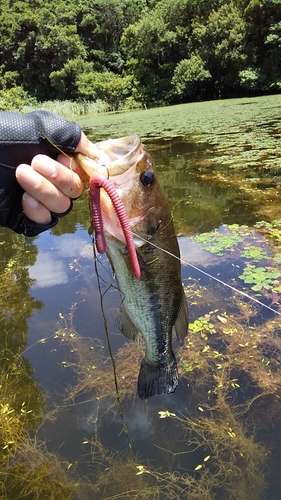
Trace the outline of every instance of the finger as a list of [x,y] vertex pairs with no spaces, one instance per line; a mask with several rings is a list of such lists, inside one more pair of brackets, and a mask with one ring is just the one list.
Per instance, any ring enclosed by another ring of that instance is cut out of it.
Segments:
[[75,157],[66,157],[65,155],[61,154],[57,157],[57,161],[72,171],[80,177],[81,181],[86,182],[88,181],[88,176],[80,166]]
[[25,191],[22,198],[22,204],[23,210],[26,216],[31,220],[37,223],[42,224],[49,224],[52,219],[50,211],[43,205],[37,200],[31,196]]
[[82,131],[80,140],[75,150],[77,152],[79,152],[91,158],[99,158],[100,154],[100,151],[95,144],[91,142],[83,132]]
[[36,171],[29,165],[19,165],[16,170],[16,176],[17,180],[23,189],[33,198],[46,207],[49,211],[57,213],[64,213],[69,209],[71,202],[68,196],[64,194],[51,182]]
[[[82,131],[80,140],[75,150],[75,152],[84,154],[86,156],[97,160],[100,156],[101,153],[97,146],[88,139],[86,135]],[[58,161],[72,170],[75,171],[84,182],[88,181],[89,177],[84,170],[80,165],[75,156],[71,157],[60,154],[57,158]]]
[[33,158],[31,163],[31,167],[37,172],[47,179],[59,189],[62,193],[71,198],[78,198],[82,194],[84,190],[84,186],[82,181],[77,173],[72,170],[66,168],[61,163],[43,155],[38,155]]

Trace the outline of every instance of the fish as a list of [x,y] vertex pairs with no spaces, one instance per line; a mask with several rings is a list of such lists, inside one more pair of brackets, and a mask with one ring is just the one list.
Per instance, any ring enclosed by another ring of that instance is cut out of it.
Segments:
[[101,184],[99,198],[104,239],[102,247],[106,252],[116,277],[121,295],[121,306],[118,319],[119,329],[127,339],[134,340],[141,335],[145,343],[145,355],[141,362],[137,386],[139,397],[144,400],[156,395],[174,393],[178,384],[178,374],[176,358],[172,346],[173,332],[180,341],[188,334],[188,309],[181,278],[180,251],[168,202],[158,180],[154,163],[152,157],[143,147],[140,137],[136,135],[95,143],[100,153],[100,158],[88,158],[78,153],[77,160],[90,179],[104,179],[109,182],[123,205],[129,225],[128,231],[132,234],[139,272],[134,271],[122,227],[111,199]]

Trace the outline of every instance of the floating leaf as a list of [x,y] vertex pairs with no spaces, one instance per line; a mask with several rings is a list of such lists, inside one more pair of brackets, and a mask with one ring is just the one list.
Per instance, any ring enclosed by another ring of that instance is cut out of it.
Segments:
[[249,230],[243,226],[233,224],[228,226],[224,224],[218,231],[217,229],[211,232],[201,234],[194,237],[194,240],[202,246],[203,250],[221,256],[227,251],[233,251],[234,247],[243,241]]
[[241,254],[241,257],[245,258],[250,259],[257,262],[264,259],[269,259],[270,257],[266,251],[261,248],[257,246],[247,245],[243,250]]
[[217,333],[216,332],[214,325],[208,321],[205,317],[201,316],[192,323],[189,325],[189,329],[194,333],[198,333],[207,332],[213,334]]
[[185,360],[182,360],[182,363],[184,368],[186,372],[191,372],[192,370],[192,365],[187,363]]
[[244,269],[242,274],[237,276],[247,284],[254,285],[250,288],[255,291],[259,291],[263,289],[263,288],[267,290],[274,288],[274,286],[279,284],[278,278],[280,278],[281,276],[279,269],[273,268],[257,267],[253,265],[249,264]]
[[137,470],[138,468],[138,473],[137,471],[136,475],[140,475],[144,473],[145,471],[145,470],[144,466],[140,465],[136,466]]
[[217,315],[217,319],[224,324],[228,323],[227,322],[227,318],[223,317],[219,315]]
[[159,418],[174,417],[177,415],[175,413],[171,413],[168,411],[159,411],[158,414],[159,414]]

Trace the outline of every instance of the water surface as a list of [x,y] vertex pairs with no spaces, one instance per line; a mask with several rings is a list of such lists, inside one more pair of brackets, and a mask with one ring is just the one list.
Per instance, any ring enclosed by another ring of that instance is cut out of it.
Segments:
[[[89,233],[90,221],[87,193],[75,203],[74,211],[51,231],[29,240],[5,230],[1,231],[2,256],[1,265],[2,273],[3,349],[2,370],[5,380],[3,398],[19,416],[27,435],[16,434],[19,445],[2,443],[16,460],[10,460],[11,476],[19,478],[17,483],[8,477],[4,480],[15,498],[22,498],[24,485],[32,470],[42,498],[53,498],[138,499],[279,499],[281,448],[280,438],[281,354],[280,333],[281,250],[280,245],[280,155],[279,151],[281,96],[211,102],[80,119],[94,140],[120,136],[133,132],[140,133],[157,166],[157,172],[170,204],[178,235],[182,258],[182,276],[190,311],[190,332],[183,346],[175,343],[180,379],[179,387],[174,395],[154,397],[145,404],[137,397],[136,387],[139,361],[144,346],[128,341],[119,333],[116,320],[120,304],[119,292],[106,256],[95,255]],[[15,469],[16,462],[25,464],[23,470]],[[117,374],[117,397],[113,370]],[[8,419],[2,405],[2,418]],[[37,498],[31,491],[29,499]]]

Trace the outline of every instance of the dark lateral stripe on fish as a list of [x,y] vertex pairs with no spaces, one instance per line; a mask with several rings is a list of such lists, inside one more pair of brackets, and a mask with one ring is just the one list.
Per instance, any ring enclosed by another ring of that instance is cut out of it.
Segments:
[[176,360],[172,352],[173,360],[168,364],[163,362],[163,361],[156,364],[150,363],[144,358],[141,363],[138,381],[138,394],[141,399],[147,399],[155,395],[166,394],[171,394],[176,390],[178,383],[178,376]]

